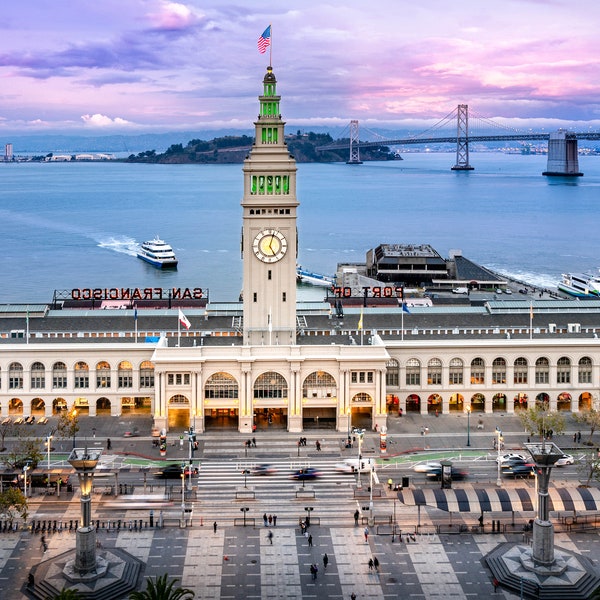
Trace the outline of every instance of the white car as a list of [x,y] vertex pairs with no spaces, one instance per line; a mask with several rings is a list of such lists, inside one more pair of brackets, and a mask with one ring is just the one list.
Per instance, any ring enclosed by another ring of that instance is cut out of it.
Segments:
[[530,461],[532,460],[530,456],[526,456],[525,454],[521,453],[506,453],[496,458],[496,462],[500,463],[501,465],[517,459],[517,460]]
[[441,469],[441,463],[438,461],[433,461],[429,462],[424,462],[416,464],[413,468],[414,471],[418,473],[427,473],[433,471],[437,469]]
[[510,295],[512,294],[512,290],[510,288],[506,288],[504,291],[505,294]]
[[568,454],[564,454],[556,461],[555,466],[562,466],[569,465],[573,464],[575,459],[572,455]]

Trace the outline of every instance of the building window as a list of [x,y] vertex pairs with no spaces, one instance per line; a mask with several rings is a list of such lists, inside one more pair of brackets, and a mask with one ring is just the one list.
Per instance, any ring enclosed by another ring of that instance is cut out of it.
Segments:
[[557,363],[557,383],[562,384],[566,383],[570,383],[571,379],[571,362],[569,358],[565,357],[561,357]]
[[67,387],[67,371],[66,366],[63,362],[58,362],[53,365],[52,382],[52,387],[55,389],[63,389]]
[[282,302],[286,302],[287,298],[286,292],[282,292]]
[[154,388],[154,368],[153,364],[149,361],[144,361],[140,366],[140,388]]
[[74,386],[76,389],[80,389],[89,388],[89,369],[88,365],[84,362],[78,362],[75,366],[75,373]]
[[478,357],[479,358],[474,358],[471,362],[471,384],[485,384],[485,363],[483,359]]
[[442,385],[442,363],[440,359],[434,358],[429,361],[428,366],[428,385]]
[[460,358],[455,358],[450,361],[449,370],[449,385],[463,385],[463,362]]
[[502,358],[495,358],[492,364],[492,384],[506,384],[506,360]]
[[128,361],[123,361],[119,364],[118,371],[118,388],[129,388],[133,387],[133,369],[132,364]]
[[43,364],[39,362],[34,362],[31,368],[31,389],[43,389],[45,386],[45,368]]
[[283,376],[275,372],[268,372],[258,376],[254,384],[253,397],[256,399],[266,398],[279,399],[287,398],[288,394],[288,389],[287,382]]
[[406,385],[420,385],[420,379],[421,365],[419,360],[415,358],[412,358],[407,361],[406,368]]
[[332,375],[324,371],[319,370],[311,373],[306,377],[303,383],[302,392],[304,398],[316,397],[320,398],[331,397],[337,397],[337,388],[335,380]]
[[399,365],[398,361],[394,359],[390,359],[386,364],[386,386],[391,387],[399,387]]
[[579,361],[578,382],[586,384],[592,382],[592,363],[591,358],[587,357],[582,357]]
[[351,383],[360,383],[362,384],[367,383],[373,383],[373,371],[351,371]]
[[111,384],[111,379],[110,366],[107,362],[103,361],[96,364],[96,388],[110,388]]
[[536,360],[535,371],[535,384],[549,384],[549,363],[548,359],[544,358],[540,358]]
[[514,384],[526,384],[528,381],[528,363],[527,359],[523,357],[518,357],[514,362]]
[[190,373],[168,373],[168,385],[190,385]]
[[253,302],[256,303],[257,301],[257,294],[255,291],[253,294]]
[[21,364],[17,362],[14,362],[9,365],[8,375],[9,377],[9,389],[23,389],[23,368]]
[[236,379],[231,374],[223,372],[218,372],[209,377],[204,388],[204,398],[209,399],[217,398],[220,399],[238,399],[238,385]]

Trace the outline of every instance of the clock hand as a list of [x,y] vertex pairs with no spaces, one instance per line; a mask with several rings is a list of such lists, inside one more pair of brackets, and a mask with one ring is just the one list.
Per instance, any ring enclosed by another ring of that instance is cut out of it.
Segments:
[[271,252],[272,255],[274,253],[272,247],[273,240],[274,236],[272,234],[271,236],[269,246],[269,248]]

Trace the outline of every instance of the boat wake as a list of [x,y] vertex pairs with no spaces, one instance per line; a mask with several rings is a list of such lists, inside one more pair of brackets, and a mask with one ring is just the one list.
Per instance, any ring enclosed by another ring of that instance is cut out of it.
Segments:
[[553,275],[520,270],[512,270],[510,271],[504,268],[488,265],[488,267],[497,273],[511,280],[541,289],[556,289],[558,277]]
[[115,237],[113,236],[98,240],[98,247],[104,248],[119,253],[126,254],[132,256],[136,256],[140,246],[133,238],[123,237]]

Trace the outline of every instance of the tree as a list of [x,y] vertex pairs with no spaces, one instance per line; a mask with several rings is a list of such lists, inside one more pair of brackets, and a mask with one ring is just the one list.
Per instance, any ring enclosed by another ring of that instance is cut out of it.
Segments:
[[536,402],[534,406],[530,407],[525,411],[521,411],[517,414],[525,430],[529,432],[531,436],[538,435],[543,441],[547,436],[548,432],[552,431],[554,435],[564,433],[565,427],[565,420],[563,416],[556,411],[550,411],[547,402]]
[[74,408],[69,411],[61,411],[56,430],[58,435],[63,438],[74,438],[79,430],[79,417],[76,409]]
[[178,579],[167,580],[169,575],[165,574],[154,579],[150,578],[147,581],[147,585],[146,590],[133,592],[129,596],[129,600],[190,600],[195,597],[195,593],[187,588],[175,587],[177,583]]
[[38,464],[44,458],[41,452],[42,440],[37,438],[20,438],[14,445],[7,456],[6,462],[11,468],[18,469],[22,469],[25,465],[29,465],[32,469],[36,468]]
[[596,429],[600,428],[600,411],[598,411],[593,408],[579,413],[574,413],[573,416],[574,421],[582,425],[590,428],[590,436],[587,442],[584,442],[588,445],[593,445],[592,438],[594,433]]
[[12,526],[13,521],[17,514],[25,520],[27,518],[28,510],[27,500],[21,490],[15,487],[9,487],[0,494],[0,513],[3,515],[3,519],[7,519]]
[[82,600],[83,597],[79,591],[75,588],[64,588],[60,592],[52,596],[47,598],[47,600]]
[[584,487],[589,487],[590,483],[592,479],[600,480],[600,457],[598,452],[593,452],[586,455],[579,468],[579,469],[584,475],[587,479]]

